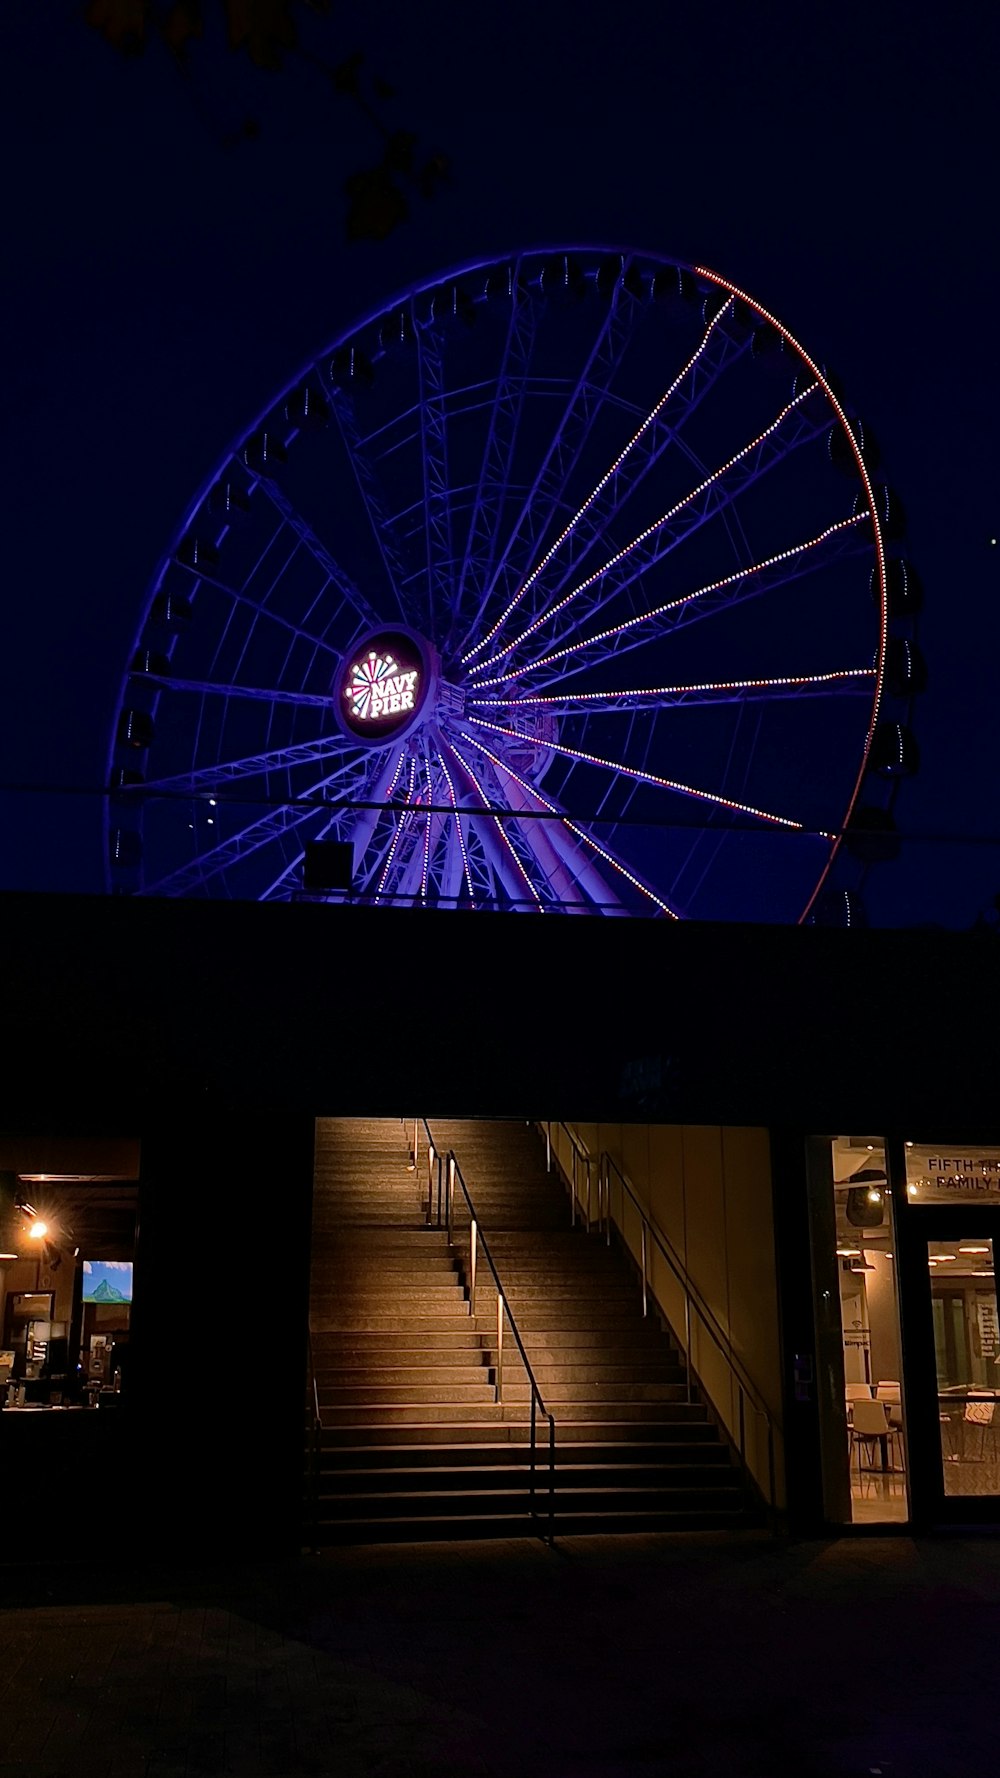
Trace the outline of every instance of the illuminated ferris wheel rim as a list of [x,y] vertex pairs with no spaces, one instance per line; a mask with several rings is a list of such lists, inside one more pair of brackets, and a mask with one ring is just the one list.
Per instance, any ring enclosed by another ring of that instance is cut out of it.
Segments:
[[[392,316],[403,314],[418,301],[457,289],[460,280],[507,275],[512,281],[512,294],[533,281],[539,287],[547,266],[560,259],[593,262],[594,257],[619,261],[624,275],[625,266],[682,273],[714,289],[729,302],[738,303],[761,325],[774,329],[820,389],[842,433],[864,496],[866,510],[860,515],[870,523],[873,543],[878,629],[873,688],[867,728],[849,802],[838,829],[827,836],[832,841],[826,861],[798,918],[807,919],[830,873],[864,786],[883,698],[889,610],[886,548],[875,490],[851,420],[823,370],[777,317],[738,285],[705,266],[687,263],[658,253],[637,253],[623,248],[589,245],[542,247],[469,261],[448,272],[413,284],[389,301],[376,307],[365,319],[337,334],[320,355],[308,361],[286,384],[277,396],[268,402],[248,428],[243,428],[222,462],[235,461],[248,438],[266,426],[270,417],[301,389],[305,380],[316,375],[318,365],[367,339],[372,329]],[[189,532],[219,474],[218,468],[189,506],[154,584],[153,597],[182,540]],[[463,658],[470,666],[470,678],[481,673],[495,659],[504,660],[504,654],[472,660],[490,646],[490,638],[481,638]],[[465,731],[462,739],[478,749],[480,758],[490,760],[501,771],[506,769],[485,744],[482,735],[474,736]],[[552,743],[557,751],[584,761],[597,758],[583,750],[574,750]],[[140,651],[152,603],[152,596],[136,639],[136,653]],[[644,777],[650,782],[673,786],[670,778],[636,772],[636,779]],[[493,744],[503,733],[502,725],[490,724],[480,717],[483,728],[494,729]],[[733,809],[762,813],[753,806],[734,802],[726,804]],[[380,339],[378,348],[371,355],[375,364],[385,350]],[[491,681],[488,677],[477,682],[480,691],[490,688]],[[123,709],[127,703],[129,679],[127,675],[122,696]],[[542,704],[547,700],[541,697],[534,699],[526,698],[518,702]],[[387,617],[371,629],[392,627]],[[528,634],[542,625],[543,617],[534,621]],[[672,912],[665,900],[658,903],[663,912]],[[341,654],[341,673],[347,664],[346,653]],[[474,393],[474,385],[467,389],[451,393]],[[608,392],[608,401],[623,399]],[[528,785],[522,781],[521,789],[530,794]],[[535,789],[540,806],[546,802]],[[528,582],[541,570],[537,565]],[[642,412],[642,404],[635,404],[635,412]],[[470,482],[466,491],[471,493],[475,482]],[[295,435],[294,429],[286,442],[291,443]],[[789,828],[800,824],[785,822]],[[396,416],[394,424],[406,416]]]

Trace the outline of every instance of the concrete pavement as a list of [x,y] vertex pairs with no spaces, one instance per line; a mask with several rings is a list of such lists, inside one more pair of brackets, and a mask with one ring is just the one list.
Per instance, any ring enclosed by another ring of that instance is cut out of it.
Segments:
[[778,1778],[790,1773],[809,1778],[947,1778],[996,1770],[1000,1733],[994,1716],[1000,1616],[1000,1541],[894,1537],[794,1543],[750,1534],[577,1539],[549,1549],[527,1542],[360,1547],[291,1562],[214,1570],[103,1572],[87,1567],[0,1569],[0,1778],[181,1778],[230,1773],[249,1778],[641,1778]]

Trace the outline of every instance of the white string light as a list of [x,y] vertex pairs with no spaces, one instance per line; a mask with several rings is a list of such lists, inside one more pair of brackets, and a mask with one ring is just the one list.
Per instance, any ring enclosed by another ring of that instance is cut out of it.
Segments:
[[491,630],[471,649],[461,657],[463,665],[470,661],[492,641],[529,589],[574,530],[577,524],[620,468],[627,457],[703,354],[712,332],[731,305],[727,303],[710,322],[700,343],[685,365],[604,475],[550,548],[516,593]]
[[[404,809],[398,818],[395,830],[390,844],[378,890],[374,898],[376,905],[384,892],[392,864],[396,848],[413,803],[415,783],[416,760],[414,756],[410,763],[409,785],[406,796]],[[391,786],[387,796],[391,794]]]
[[481,672],[517,648],[538,629],[550,621],[574,599],[602,578],[678,514],[744,458],[769,438],[792,411],[817,390],[819,384],[810,384],[780,411],[772,423],[658,519],[647,527],[634,539],[613,555],[605,565],[588,577],[553,606],[544,611],[532,624],[488,661],[470,668],[470,674]]
[[[837,416],[847,438],[864,491],[872,522],[879,582],[880,637],[877,661],[877,680],[864,751],[857,774],[850,804],[852,809],[862,788],[881,705],[884,682],[888,620],[888,584],[884,541],[877,513],[873,486],[863,455],[843,407],[820,368],[779,320],[736,285],[708,268],[696,265],[692,268],[696,274],[710,279],[716,286],[747,305],[775,328],[799,356],[816,380]],[[800,918],[803,922],[808,916],[826,880],[846,828],[846,819],[840,836],[836,839],[825,867]]]
[[[647,783],[750,816],[792,831],[805,831],[802,823],[720,795],[712,793],[564,745],[555,741],[545,743],[553,751],[572,759],[591,764],[638,781]],[[518,731],[479,717],[471,717],[467,720],[487,729],[516,740],[524,740]],[[834,836],[823,834],[828,839]]]
[[470,764],[455,746],[451,742],[448,748],[468,773],[485,810],[489,813],[501,839],[535,901],[540,912],[545,912],[536,887],[529,877],[502,824],[490,807],[489,801]]
[[[469,707],[500,707],[509,709],[539,706],[609,702],[613,706],[622,700],[640,698],[682,697],[691,694],[813,686],[875,678],[875,668],[853,668],[799,676],[782,676],[721,682],[692,683],[623,690],[500,698],[469,698]],[[631,707],[622,704],[622,708],[627,711]]]
[[754,564],[670,601],[542,657],[517,670],[480,681],[476,689],[503,684],[600,643],[626,633],[707,595],[727,588],[820,546],[832,536],[867,520],[871,515],[864,511],[834,523],[806,542],[777,553]]
[[590,835],[566,816],[536,788],[523,779],[510,765],[492,752],[479,737],[470,735],[466,738],[474,745],[498,768],[503,771],[527,793],[551,813],[558,816],[563,825],[672,919],[679,920],[680,916],[660,897],[651,890]]
[[434,802],[432,781],[429,760],[425,751],[424,758],[425,779],[427,791],[428,811],[426,818],[424,840],[424,851],[421,880],[421,899],[426,902],[429,875],[430,853],[430,845],[432,818],[431,808]]
[[474,901],[474,896],[470,865],[452,780],[443,754],[439,753],[438,758],[447,783],[450,801],[453,809],[470,901]]

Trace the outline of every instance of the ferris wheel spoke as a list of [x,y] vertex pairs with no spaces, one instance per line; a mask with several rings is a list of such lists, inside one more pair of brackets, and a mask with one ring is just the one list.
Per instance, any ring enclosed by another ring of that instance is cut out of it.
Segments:
[[261,817],[195,860],[160,878],[140,891],[144,895],[182,895],[196,893],[212,878],[244,861],[249,856],[317,817],[318,812],[314,807],[304,811],[292,805],[283,805]]
[[[803,822],[693,786],[633,767],[623,761],[611,760],[552,740],[545,743],[550,750],[568,759],[604,770],[621,777],[728,810],[735,814],[785,830],[806,833]],[[474,717],[468,720],[492,733],[522,743],[524,737],[515,729]],[[833,836],[824,834],[818,837],[828,840]]]
[[382,486],[359,428],[353,400],[343,388],[333,384],[331,388],[332,408],[341,438],[348,456],[370,529],[380,555],[391,593],[404,621],[409,622],[412,616],[401,590],[409,572],[405,552],[393,526]]
[[442,749],[445,744],[439,735],[436,739],[438,750],[436,756],[446,783],[448,799],[451,805],[460,855],[466,884],[470,901],[476,903],[468,849],[465,835],[463,831],[462,816],[458,807],[453,781]]
[[401,869],[405,870],[411,856],[415,827],[413,820],[416,798],[416,757],[411,755],[409,777],[402,811],[396,817],[394,831],[388,849],[375,897],[376,906],[384,898],[391,900],[399,897],[388,887],[390,880],[397,881]]
[[[669,448],[677,443],[683,427],[726,368],[748,349],[748,343],[719,326],[731,307],[728,303],[710,320],[697,347],[621,451],[515,593],[491,628],[462,658],[467,664],[491,644],[530,593],[534,594],[524,615],[540,619],[547,604],[557,595],[593,549],[601,543],[624,504]],[[552,578],[545,572],[556,563]]]
[[282,520],[309,552],[327,576],[327,583],[335,588],[343,600],[353,608],[359,620],[359,627],[374,628],[378,621],[378,615],[351,578],[335,559],[307,522],[298,512],[281,488],[271,478],[261,478],[258,484],[281,516]]
[[[293,880],[301,869],[305,858],[305,852],[301,844],[297,844],[294,853],[277,877],[257,897],[263,901],[286,899],[296,886]],[[345,823],[351,812],[340,809],[332,813],[313,835],[313,842],[322,841],[332,834],[338,835],[342,833]],[[360,785],[359,800],[365,800],[365,785]]]
[[[599,859],[663,914],[675,920],[681,917],[675,908],[640,875],[623,862],[610,847],[597,840],[586,828],[570,818],[562,808],[521,776],[508,761],[496,752],[478,735],[469,735],[467,739],[506,779],[525,810],[536,809],[558,817],[555,823],[532,822],[532,831],[540,836],[533,842],[540,848],[549,840],[564,861],[573,890],[584,890],[594,906],[606,913],[627,912],[594,859]],[[580,845],[592,856],[580,855]],[[572,905],[578,905],[574,894]]]
[[198,892],[206,882],[243,862],[246,858],[322,816],[329,820],[331,812],[315,799],[325,792],[341,793],[352,790],[351,777],[355,778],[358,789],[362,790],[371,766],[355,760],[353,774],[350,765],[341,767],[316,781],[309,789],[309,806],[303,808],[301,802],[290,800],[278,805],[223,840],[206,853],[158,879],[152,884],[144,884],[140,893],[147,895],[181,895]]
[[468,701],[468,709],[496,708],[511,713],[512,720],[520,710],[542,708],[554,715],[572,716],[594,711],[602,714],[656,712],[666,709],[803,698],[834,699],[869,696],[878,676],[875,667],[857,667],[820,673],[722,682],[680,684],[634,689],[505,698],[472,697]]
[[[523,860],[519,855],[505,826],[491,809],[489,800],[470,762],[453,743],[449,743],[449,751],[472,787],[473,793],[488,817],[489,825],[483,824],[489,837],[488,850],[495,854],[494,861],[502,879],[508,887],[514,890],[511,899],[516,902],[523,900],[523,889],[527,890],[539,912],[544,910],[541,896]],[[511,862],[516,874],[515,879],[510,878]],[[493,837],[494,833],[499,841],[499,851]]]
[[[556,514],[565,504],[566,492],[596,416],[624,358],[643,308],[639,300],[631,295],[623,281],[619,280],[591,351],[560,418],[557,428],[533,483],[508,536],[504,549],[461,645],[463,652],[476,637],[494,598],[505,605],[541,547]],[[624,261],[623,276],[629,262]]]
[[783,408],[771,424],[691,490],[601,567],[551,606],[488,660],[470,668],[470,675],[477,675],[520,651],[528,640],[570,607],[569,627],[556,634],[555,641],[564,643],[580,627],[708,522],[726,512],[740,495],[800,447],[811,442],[829,429],[826,417],[819,424],[801,409],[819,386],[812,383]]
[[476,691],[533,676],[533,690],[540,691],[664,637],[688,624],[715,616],[822,569],[845,556],[871,553],[867,527],[870,515],[865,511],[836,522],[810,539],[664,603],[534,659],[522,668],[476,681]]
[[356,771],[365,755],[343,737],[334,736],[273,749],[235,759],[214,762],[206,767],[145,782],[137,791],[142,796],[152,792],[195,793],[209,790],[243,778],[265,776],[272,772],[291,770],[312,763],[327,763],[338,758],[344,760],[339,772],[348,775]]
[[329,693],[310,693],[267,687],[254,687],[217,681],[188,679],[166,674],[144,673],[137,676],[143,684],[151,684],[162,690],[227,699],[240,699],[307,708],[332,709],[332,698]]
[[423,477],[423,533],[426,579],[426,627],[429,634],[436,634],[438,624],[451,606],[453,591],[453,557],[450,486],[449,482],[445,398],[445,374],[440,335],[430,327],[417,325],[414,316],[420,398],[421,453]]
[[[328,642],[269,608],[262,600],[251,595],[245,589],[236,587],[207,572],[202,568],[186,563],[179,563],[195,582],[209,586],[224,596],[235,606],[245,608],[309,645],[335,657],[340,652]],[[281,573],[285,572],[288,566],[287,560],[283,565]],[[268,591],[273,591],[276,580]]]
[[448,642],[454,640],[454,626],[459,620],[467,590],[477,604],[483,600],[493,568],[502,515],[513,481],[514,454],[524,405],[531,360],[537,336],[538,307],[534,294],[519,291],[520,261],[509,269],[510,319],[489,417],[487,437],[453,604],[453,627]]

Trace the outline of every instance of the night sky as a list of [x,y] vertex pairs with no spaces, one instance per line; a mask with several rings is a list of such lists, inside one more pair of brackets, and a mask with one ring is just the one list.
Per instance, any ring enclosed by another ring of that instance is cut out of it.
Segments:
[[[0,42],[5,216],[4,593],[2,607],[3,887],[96,891],[104,886],[100,791],[121,679],[152,572],[183,510],[234,439],[302,363],[398,290],[473,258],[569,241],[615,243],[709,265],[746,287],[830,370],[879,439],[884,473],[908,512],[908,551],[927,589],[920,636],[930,679],[914,721],[923,765],[895,805],[904,843],[899,860],[870,877],[865,899],[875,924],[966,926],[1000,888],[999,742],[995,712],[1000,504],[997,497],[995,106],[997,10],[964,0],[945,9],[876,3],[580,7],[567,1],[338,7],[307,27],[305,43],[334,63],[358,49],[396,95],[380,101],[383,119],[450,157],[451,182],[380,243],[346,240],[344,180],[380,157],[377,132],[307,64],[264,75],[211,39],[195,48],[186,82],[162,51],[125,61],[83,24],[84,7],[57,0],[6,0]],[[260,124],[255,138],[239,138],[246,116]]]

